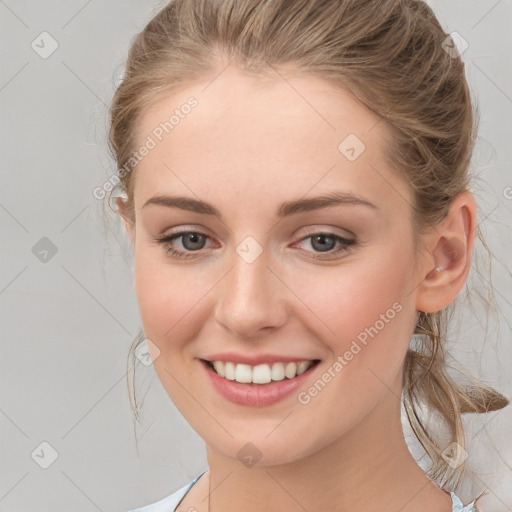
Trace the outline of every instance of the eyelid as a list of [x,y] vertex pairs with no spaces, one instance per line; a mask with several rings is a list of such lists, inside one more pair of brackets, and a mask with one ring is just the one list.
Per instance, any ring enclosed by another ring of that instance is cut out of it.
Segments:
[[[359,243],[356,237],[348,238],[333,232],[332,228],[327,230],[317,229],[312,229],[310,233],[305,234],[297,241],[292,246],[292,247],[316,236],[325,236],[333,238],[336,242],[340,244],[337,248],[322,252],[303,250],[305,258],[320,261],[326,261],[339,259],[339,255],[350,252]],[[154,241],[163,247],[170,258],[177,260],[200,259],[208,259],[213,256],[210,254],[203,255],[204,248],[196,251],[181,250],[173,248],[171,243],[182,236],[190,233],[197,234],[206,238],[212,240],[212,236],[194,229],[184,228],[163,236],[155,238]]]
[[[310,236],[322,234],[337,236],[348,241],[358,240],[357,239],[356,235],[350,231],[345,229],[344,230],[348,235],[338,233],[334,230],[340,229],[333,226],[329,226],[325,228],[315,227],[305,228],[307,229],[306,233],[301,235],[301,236],[295,243],[302,241]],[[156,239],[167,239],[174,236],[178,238],[180,234],[195,233],[199,234],[210,239],[214,238],[206,232],[207,230],[201,226],[199,229],[191,225],[178,228],[177,230],[169,233],[165,233]]]
[[[305,237],[320,233],[333,235],[338,236],[345,239],[357,239],[356,235],[352,232],[346,229],[342,229],[337,227],[331,226],[325,227],[318,227],[306,228],[307,230],[305,235],[301,236],[301,241]],[[343,231],[345,233],[340,234],[339,231]]]
[[[214,238],[205,232],[197,229],[192,229],[184,228],[186,229],[181,229],[153,238],[157,242],[164,243],[172,238],[172,241],[176,240],[180,238],[180,236],[192,233],[200,235],[211,241]],[[191,254],[193,254],[193,251],[187,251]],[[201,251],[197,251],[198,253]]]

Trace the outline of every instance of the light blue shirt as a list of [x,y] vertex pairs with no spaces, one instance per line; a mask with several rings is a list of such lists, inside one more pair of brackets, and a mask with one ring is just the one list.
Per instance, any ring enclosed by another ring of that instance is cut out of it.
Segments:
[[[178,505],[188,491],[204,473],[203,473],[191,482],[170,495],[152,504],[136,509],[127,512],[175,512]],[[452,512],[478,512],[478,511],[474,503],[476,499],[464,506],[459,498],[452,492],[450,492],[452,503]]]

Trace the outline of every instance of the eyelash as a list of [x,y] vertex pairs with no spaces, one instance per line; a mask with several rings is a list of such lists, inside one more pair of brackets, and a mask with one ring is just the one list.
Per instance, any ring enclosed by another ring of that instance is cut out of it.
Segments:
[[[199,231],[182,231],[160,238],[155,238],[155,242],[163,246],[167,254],[178,259],[189,259],[195,257],[195,254],[200,252],[202,250],[185,252],[174,249],[170,244],[172,242],[176,239],[188,234],[196,234],[209,238],[209,236]],[[300,242],[316,236],[325,236],[332,238],[341,243],[341,246],[331,252],[322,253],[331,256],[335,254],[349,252],[358,242],[354,239],[349,239],[327,232],[321,231],[310,234],[298,241]],[[324,260],[329,258],[319,256],[306,256],[311,259]]]

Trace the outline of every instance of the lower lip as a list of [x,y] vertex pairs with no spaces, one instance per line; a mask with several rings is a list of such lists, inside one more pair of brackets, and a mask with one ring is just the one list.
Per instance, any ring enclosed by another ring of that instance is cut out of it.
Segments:
[[274,404],[288,397],[304,383],[318,363],[313,365],[300,375],[290,379],[286,378],[281,381],[273,381],[267,384],[241,383],[229,380],[219,376],[203,359],[201,362],[206,371],[207,375],[216,391],[227,400],[236,404],[255,407],[262,407]]

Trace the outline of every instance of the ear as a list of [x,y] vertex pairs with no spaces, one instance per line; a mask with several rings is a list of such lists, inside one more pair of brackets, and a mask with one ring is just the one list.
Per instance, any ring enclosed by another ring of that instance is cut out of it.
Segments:
[[133,248],[135,241],[135,227],[134,223],[130,218],[127,213],[126,204],[121,197],[116,197],[115,201],[117,208],[119,214],[125,231],[129,238]]
[[472,194],[468,192],[463,192],[454,199],[445,218],[426,238],[427,249],[421,268],[424,276],[417,290],[416,303],[416,310],[428,313],[441,310],[451,303],[461,290],[467,278],[470,269],[472,252],[476,233],[476,205]]

